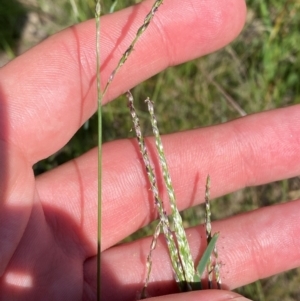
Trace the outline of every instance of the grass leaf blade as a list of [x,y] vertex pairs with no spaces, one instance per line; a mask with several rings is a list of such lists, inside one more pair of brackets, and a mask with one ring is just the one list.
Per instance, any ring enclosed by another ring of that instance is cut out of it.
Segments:
[[215,248],[216,243],[219,236],[219,233],[215,233],[211,239],[205,251],[202,256],[200,261],[197,267],[197,275],[201,280],[201,277],[203,274],[213,252]]

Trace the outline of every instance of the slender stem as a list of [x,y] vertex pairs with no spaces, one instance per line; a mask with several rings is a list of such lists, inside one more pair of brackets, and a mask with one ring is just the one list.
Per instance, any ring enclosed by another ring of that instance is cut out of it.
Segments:
[[96,5],[95,13],[96,25],[96,62],[97,88],[98,112],[98,222],[97,245],[97,300],[100,301],[101,289],[101,227],[102,205],[102,108],[101,110],[102,104],[102,99],[100,79],[100,21],[101,7],[100,0],[97,0]]
[[118,0],[114,0],[114,1],[111,6],[109,12],[109,13],[113,13],[117,4],[118,4]]

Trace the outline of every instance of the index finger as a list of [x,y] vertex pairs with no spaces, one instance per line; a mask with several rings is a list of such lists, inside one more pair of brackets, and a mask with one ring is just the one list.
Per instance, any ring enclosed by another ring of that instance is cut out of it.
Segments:
[[[19,147],[32,163],[50,155],[62,147],[85,121],[96,111],[96,98],[95,75],[96,64],[95,53],[95,21],[91,20],[73,27],[53,36],[7,65],[0,70],[0,92],[2,117],[0,121],[0,138]],[[243,0],[219,1],[173,1],[164,2],[150,26],[139,42],[134,53],[120,72],[107,94],[106,102],[145,79],[157,73],[168,66],[178,64],[221,48],[232,40],[240,31],[244,23],[245,15],[245,4]],[[142,23],[153,2],[149,0],[109,16],[104,16],[101,22],[102,34],[101,43],[102,53],[101,76],[104,84],[120,57],[130,43],[137,29]]]

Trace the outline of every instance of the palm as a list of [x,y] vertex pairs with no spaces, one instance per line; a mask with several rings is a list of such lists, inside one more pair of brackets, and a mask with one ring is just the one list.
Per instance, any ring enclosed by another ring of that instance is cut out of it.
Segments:
[[[95,300],[96,284],[97,170],[97,151],[94,149],[77,159],[34,179],[31,165],[59,150],[96,109],[95,94],[94,21],[90,21],[54,36],[9,64],[0,71],[1,123],[1,185],[2,200],[0,213],[1,277],[0,299],[8,300]],[[213,128],[172,135],[164,138],[166,154],[174,158],[170,167],[180,208],[184,209],[190,205],[189,181],[211,174],[214,180],[212,197],[236,190],[247,185],[256,185],[299,174],[299,135],[299,106],[252,116]],[[149,249],[149,238],[111,249],[116,243],[153,219],[145,178],[134,143],[128,139],[105,144],[103,151],[103,198],[102,291],[104,300],[133,300],[143,283],[145,266],[144,259]],[[244,2],[234,0],[228,11],[228,2],[219,1],[182,6],[182,1],[172,1],[170,13],[185,15],[179,30],[168,14],[166,7],[162,6],[159,26],[163,26],[165,38],[171,40],[164,44],[159,41],[154,27],[148,31],[144,42],[132,56],[129,68],[127,64],[114,82],[107,101],[146,78],[172,64],[177,64],[215,50],[228,43],[240,31],[245,15]],[[294,239],[300,226],[295,212],[299,202],[292,202],[229,219],[215,224],[216,231],[221,230],[221,261],[226,264],[225,284],[229,289],[284,270],[299,266],[299,242]],[[111,51],[129,44],[129,37],[119,38],[119,29],[125,27],[133,11],[126,10],[102,19],[102,27],[113,31],[103,36],[103,78],[107,78],[115,65],[118,55],[111,56]],[[165,248],[160,243],[155,257],[161,262],[154,266],[153,275],[154,283],[150,289],[151,295],[161,295],[175,290]],[[194,256],[199,258],[201,251],[201,228],[188,230]],[[140,69],[141,61],[146,65],[149,51],[159,59],[151,63],[151,68]],[[220,145],[225,138],[227,142],[222,157],[218,156],[216,145]],[[199,145],[209,154],[197,164],[195,160],[201,151]],[[143,17],[143,11],[136,6],[135,17]],[[198,190],[195,200],[202,199],[203,191]],[[212,23],[214,11],[218,12],[217,22]],[[209,298],[223,293],[211,291]],[[196,27],[199,21],[208,26]],[[285,260],[278,262],[277,258],[284,256]],[[167,51],[165,45],[175,46]],[[142,5],[149,7],[150,2],[146,1]],[[273,150],[272,155],[262,149]],[[184,156],[188,148],[190,156]],[[284,220],[289,215],[289,224]],[[122,44],[116,46],[112,40]],[[224,172],[228,177],[224,182]],[[212,167],[211,158],[215,160]]]
[[[82,300],[84,278],[83,273],[84,262],[90,255],[95,253],[92,243],[84,233],[83,217],[78,216],[71,215],[66,209],[67,203],[65,207],[61,206],[62,201],[67,201],[67,196],[58,199],[50,197],[52,204],[48,203],[49,198],[42,196],[45,191],[42,177],[38,178],[36,182],[33,181],[32,169],[27,168],[16,170],[19,184],[11,195],[10,201],[20,202],[27,197],[27,203],[22,206],[9,206],[1,213],[5,215],[6,229],[2,224],[2,232],[6,231],[9,235],[5,241],[7,254],[2,262],[6,270],[1,280],[1,299],[6,300]],[[54,181],[46,180],[47,190],[52,191],[59,186]],[[22,166],[16,157],[10,157]],[[76,221],[76,217],[82,219]]]

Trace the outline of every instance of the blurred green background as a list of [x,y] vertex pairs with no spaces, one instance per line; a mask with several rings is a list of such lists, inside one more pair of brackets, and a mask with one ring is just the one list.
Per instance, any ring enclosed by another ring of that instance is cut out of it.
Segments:
[[[240,117],[241,110],[249,114],[261,111],[300,103],[300,33],[300,1],[268,0],[249,0],[246,26],[240,36],[230,45],[218,52],[182,65],[168,69],[132,90],[137,102],[136,106],[141,118],[141,124],[146,134],[151,134],[151,129],[144,103],[144,99],[148,96],[155,101],[156,112],[161,133],[167,133],[220,123]],[[61,29],[94,16],[94,0],[0,0],[0,66],[4,64],[42,40]],[[215,200],[212,205],[213,219],[220,219],[240,212],[247,211],[300,197],[300,177],[257,187],[250,187]],[[240,293],[254,300],[280,300],[285,301],[300,300],[300,268],[262,280],[236,290]],[[35,173],[39,174],[55,167],[83,153],[97,145],[97,120],[95,115],[89,122],[82,127],[65,147],[50,157],[34,166]],[[103,108],[103,128],[104,142],[133,136],[131,122],[123,96]],[[182,212],[186,226],[196,225],[203,221],[204,211],[201,205]],[[115,11],[140,1],[125,0],[118,3]],[[134,238],[151,233],[148,227],[135,234]],[[106,0],[104,10],[108,13],[113,1]],[[184,102],[174,105],[175,99],[184,99]],[[232,103],[240,108],[233,108]]]

